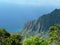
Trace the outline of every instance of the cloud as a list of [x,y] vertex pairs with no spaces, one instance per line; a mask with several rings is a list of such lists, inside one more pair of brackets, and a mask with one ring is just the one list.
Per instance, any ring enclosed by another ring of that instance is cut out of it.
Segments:
[[60,0],[1,0],[3,1],[0,0],[0,2],[10,3],[20,5],[39,5],[37,6],[49,5],[56,6],[60,6]]

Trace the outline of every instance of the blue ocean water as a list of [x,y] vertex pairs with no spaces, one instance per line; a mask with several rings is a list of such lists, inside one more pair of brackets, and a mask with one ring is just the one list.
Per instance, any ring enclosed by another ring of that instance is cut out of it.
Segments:
[[30,20],[32,20],[36,19],[40,16],[47,13],[52,12],[50,11],[54,10],[54,7],[44,6],[33,6],[29,5],[31,6],[25,5],[16,5],[12,4],[14,5],[10,4],[0,4],[0,28],[7,28],[5,29],[9,32],[15,32],[21,30],[23,27],[24,23]]

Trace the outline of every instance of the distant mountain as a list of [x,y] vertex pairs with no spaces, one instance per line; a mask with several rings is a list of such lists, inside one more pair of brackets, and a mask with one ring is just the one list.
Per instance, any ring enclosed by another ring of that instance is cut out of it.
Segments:
[[24,27],[20,33],[24,36],[26,37],[33,36],[35,35],[40,36],[41,33],[42,35],[42,32],[45,32],[49,30],[49,27],[55,24],[60,24],[60,9],[55,9],[55,10],[48,14],[44,14],[44,15],[39,17],[37,20],[29,21],[26,23],[25,23]]

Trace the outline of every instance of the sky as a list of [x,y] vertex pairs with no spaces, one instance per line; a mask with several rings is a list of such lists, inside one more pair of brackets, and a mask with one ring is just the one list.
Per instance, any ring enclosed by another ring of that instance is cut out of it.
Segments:
[[0,3],[8,3],[20,5],[31,5],[40,6],[49,5],[56,6],[60,6],[60,0],[0,0]]

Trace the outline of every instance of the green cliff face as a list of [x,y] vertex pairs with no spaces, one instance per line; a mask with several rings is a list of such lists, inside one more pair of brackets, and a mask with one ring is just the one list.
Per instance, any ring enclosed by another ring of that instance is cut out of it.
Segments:
[[30,21],[26,23],[25,23],[24,27],[20,33],[24,36],[27,37],[37,35],[35,36],[39,36],[43,35],[43,32],[45,32],[49,30],[48,28],[53,25],[56,24],[60,24],[60,9],[56,9],[50,13],[46,14],[45,14],[37,19],[32,21]]

